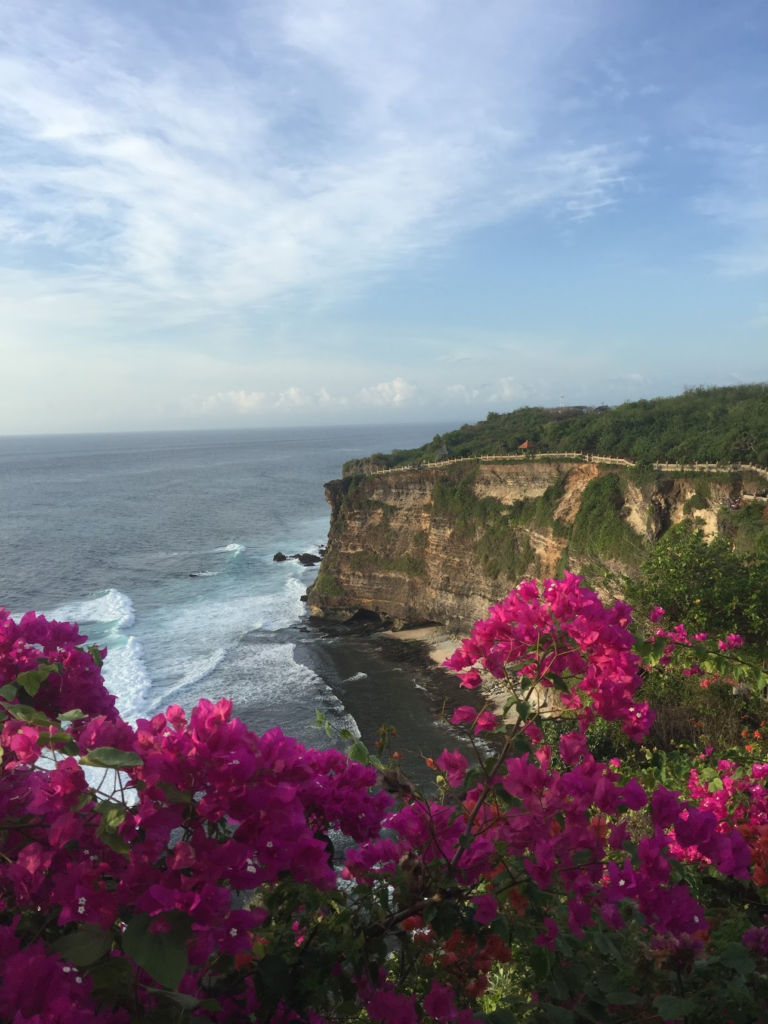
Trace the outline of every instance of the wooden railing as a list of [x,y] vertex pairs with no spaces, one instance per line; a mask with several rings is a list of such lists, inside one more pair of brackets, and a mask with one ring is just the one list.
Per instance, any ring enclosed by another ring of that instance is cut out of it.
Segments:
[[[372,470],[370,475],[443,467],[467,461],[491,462],[504,461],[528,461],[540,459],[569,459],[592,463],[635,467],[637,463],[626,459],[572,452],[549,452],[545,453],[486,455],[465,457],[443,460],[438,462],[422,463]],[[759,474],[768,480],[768,469],[753,464],[733,463],[726,466],[715,463],[669,463],[655,462],[651,465],[655,470],[679,472],[714,473],[741,472],[749,471]]]

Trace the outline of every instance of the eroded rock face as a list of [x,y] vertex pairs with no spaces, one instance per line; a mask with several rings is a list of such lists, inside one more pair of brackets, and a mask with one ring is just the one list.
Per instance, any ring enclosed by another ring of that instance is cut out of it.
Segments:
[[[740,483],[707,483],[705,503],[701,498],[701,477],[660,477],[640,484],[630,475],[602,465],[552,461],[524,463],[471,463],[460,466],[420,469],[333,481],[325,489],[332,511],[328,548],[317,580],[308,593],[309,613],[319,619],[346,621],[357,615],[376,615],[397,627],[436,622],[455,632],[465,632],[525,576],[549,577],[567,568],[582,572],[586,559],[570,542],[587,486],[609,472],[619,476],[625,505],[617,512],[637,542],[627,546],[639,553],[675,523],[695,516],[708,535],[716,532],[718,508]],[[633,572],[633,564],[614,555],[604,558],[605,566],[615,572]],[[531,499],[541,499],[535,509]]]

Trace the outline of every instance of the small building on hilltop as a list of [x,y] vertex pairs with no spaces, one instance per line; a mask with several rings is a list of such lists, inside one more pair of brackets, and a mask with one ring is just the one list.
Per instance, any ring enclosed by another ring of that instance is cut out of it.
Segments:
[[518,446],[518,449],[524,452],[532,452],[534,447],[533,443],[526,439],[523,443]]

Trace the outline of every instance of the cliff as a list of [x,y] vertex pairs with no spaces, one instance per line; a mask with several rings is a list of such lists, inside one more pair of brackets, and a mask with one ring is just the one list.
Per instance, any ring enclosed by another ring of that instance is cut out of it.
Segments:
[[397,626],[437,623],[462,633],[525,576],[549,576],[567,569],[585,574],[601,590],[611,593],[611,580],[635,570],[647,548],[671,526],[685,519],[695,520],[708,538],[724,532],[734,538],[738,535],[741,511],[749,502],[743,495],[765,489],[765,481],[748,473],[663,473],[649,469],[623,468],[556,460],[509,463],[471,461],[446,466],[349,477],[326,484],[326,496],[332,509],[328,548],[321,570],[307,597],[312,617],[342,622],[356,617],[376,617]]

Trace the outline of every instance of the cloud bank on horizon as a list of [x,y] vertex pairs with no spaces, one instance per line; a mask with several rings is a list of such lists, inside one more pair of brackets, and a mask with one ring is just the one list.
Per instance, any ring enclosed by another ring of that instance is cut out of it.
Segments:
[[4,28],[0,49],[0,433],[400,419],[467,419],[521,403],[603,401],[674,391],[684,384],[768,378],[765,342],[768,259],[768,76],[763,65],[768,13],[756,0],[705,0],[692,11],[633,0],[619,7],[604,0],[491,0],[480,6],[467,0],[234,0],[204,6],[190,0],[124,5],[114,0],[0,0]]

